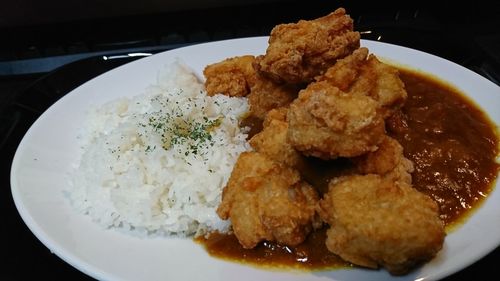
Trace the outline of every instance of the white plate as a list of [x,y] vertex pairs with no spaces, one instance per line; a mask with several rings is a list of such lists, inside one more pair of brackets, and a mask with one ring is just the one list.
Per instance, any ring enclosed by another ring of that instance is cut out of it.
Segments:
[[[82,85],[65,96],[48,109],[31,127],[20,144],[14,158],[11,173],[11,187],[16,206],[23,219],[33,233],[52,251],[74,267],[97,279],[116,280],[269,280],[273,279],[290,280],[412,280],[421,278],[435,280],[451,274],[471,264],[484,256],[500,244],[500,191],[497,187],[482,205],[464,225],[446,237],[444,248],[435,259],[408,275],[396,278],[391,276],[384,270],[377,271],[360,269],[320,271],[314,273],[270,271],[214,258],[208,255],[202,246],[189,239],[164,238],[142,239],[111,230],[104,230],[84,216],[73,210],[63,192],[68,183],[67,177],[78,153],[76,138],[79,127],[83,124],[84,114],[91,104],[99,104],[123,96],[139,95],[147,86],[156,83],[157,73],[177,57],[193,68],[201,77],[204,66],[231,56],[247,54],[263,54],[267,44],[267,37],[258,37],[207,43],[168,51],[121,66]],[[500,124],[500,88],[486,79],[452,62],[415,50],[383,43],[363,40],[362,45],[368,47],[372,53],[396,63],[433,74],[451,83],[475,100],[479,106],[485,110],[496,124]]]

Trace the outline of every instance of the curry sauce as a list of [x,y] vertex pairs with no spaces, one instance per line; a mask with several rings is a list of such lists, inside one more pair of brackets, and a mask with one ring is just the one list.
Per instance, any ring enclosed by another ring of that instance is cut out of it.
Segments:
[[495,159],[498,154],[498,137],[496,133],[497,128],[478,107],[450,86],[423,75],[405,70],[400,70],[400,76],[404,82],[409,95],[401,114],[396,115],[388,121],[386,126],[390,135],[399,141],[404,148],[405,156],[415,163],[415,171],[412,175],[414,187],[433,198],[439,205],[441,219],[448,225],[458,221],[490,193],[497,175],[499,166]]
[[[495,161],[498,154],[498,143],[497,128],[477,106],[452,87],[430,76],[405,69],[399,69],[401,78],[405,85],[409,97],[401,111],[386,120],[386,129],[389,135],[398,140],[404,149],[405,157],[413,161],[415,168],[412,177],[414,187],[434,199],[439,205],[441,218],[448,228],[460,222],[491,193],[500,165]],[[253,249],[243,249],[234,235],[228,235],[215,233],[206,238],[198,238],[212,256],[268,267],[292,267],[312,269],[343,267],[351,265],[327,250],[325,244],[326,232],[324,228],[310,234],[304,243],[295,247],[284,246],[273,242],[263,242]],[[349,161],[339,160],[326,162],[317,160],[310,160],[311,167],[302,172],[305,179],[318,188],[320,193],[324,192],[330,178],[338,176],[345,169],[349,169]]]

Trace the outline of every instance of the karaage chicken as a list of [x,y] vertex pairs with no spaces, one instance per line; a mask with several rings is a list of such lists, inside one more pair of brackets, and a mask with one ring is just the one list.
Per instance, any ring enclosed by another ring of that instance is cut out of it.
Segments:
[[353,21],[346,13],[345,9],[339,8],[328,15],[320,18],[308,21],[302,19],[296,23],[276,25],[271,32],[268,47],[265,54],[257,57],[255,67],[259,71],[270,77],[274,80],[280,83],[284,82],[296,84],[299,83],[309,83],[317,76],[323,73],[339,59],[347,56],[360,46],[360,33],[353,31]]
[[287,106],[296,98],[300,89],[299,86],[283,84],[280,85],[273,82],[269,79],[259,75],[256,84],[252,87],[249,95],[247,96],[250,107],[250,113],[251,115],[260,119],[264,119],[267,113],[272,109]]
[[378,60],[376,56],[372,54],[368,55],[368,49],[364,48],[360,48],[347,57],[338,61],[335,65],[330,68],[321,76],[316,77],[316,81],[327,81],[345,92],[355,95],[364,95],[369,96],[379,102],[383,111],[384,118],[389,116],[403,105],[407,97],[407,93],[405,89],[404,84],[401,80],[397,69]]
[[263,123],[263,127],[262,131],[252,137],[249,142],[252,147],[257,151],[265,155],[274,160],[292,167],[296,168],[304,165],[304,157],[294,149],[287,139],[288,124],[286,120],[286,116],[287,108],[272,109],[267,115]]
[[[221,94],[249,98],[250,116],[263,122],[260,133],[260,121],[249,142],[254,151],[241,153],[236,163],[222,195],[222,201],[217,210],[220,219],[231,220],[233,232],[243,248],[250,249],[265,240],[291,246],[301,244],[310,232],[326,223],[329,227],[325,244],[329,251],[354,264],[371,268],[385,267],[391,274],[405,274],[417,264],[431,259],[442,248],[445,233],[436,202],[412,187],[413,162],[404,157],[402,145],[386,134],[386,119],[390,130],[404,130],[407,125],[401,110],[407,98],[407,92],[396,68],[382,62],[366,48],[360,46],[360,34],[353,30],[353,21],[342,7],[328,15],[314,20],[278,25],[272,30],[265,55],[234,57],[205,67],[206,88],[209,95]],[[318,191],[324,196],[321,200]]]
[[374,174],[341,177],[332,181],[329,186],[329,191],[320,202],[318,210],[322,219],[330,225],[327,234],[326,245],[328,249],[345,260],[355,264],[371,268],[384,267],[393,274],[404,274],[417,264],[431,259],[442,247],[445,235],[444,226],[439,217],[438,206],[431,198],[419,192],[408,184],[400,181],[393,181]]
[[403,148],[398,141],[386,135],[376,151],[367,153],[359,157],[353,159],[353,161],[356,165],[358,172],[362,174],[377,174],[394,181],[402,181],[411,184],[412,180],[411,174],[414,168],[413,163],[403,155]]
[[295,99],[300,88],[298,85],[284,84],[279,84],[266,77],[261,75],[255,71],[253,65],[255,61],[254,56],[247,55],[245,56],[233,57],[207,66],[203,72],[206,79],[205,86],[208,95],[212,96],[216,94],[221,94],[240,97],[247,96],[250,107],[250,115],[263,120],[269,110],[287,105]]
[[305,89],[300,92],[298,98],[291,103],[288,115],[289,126],[288,131],[288,139],[295,149],[308,156],[313,156],[325,159],[333,159],[339,157],[355,157],[371,151],[375,151],[385,135],[384,119],[381,113],[379,104],[369,96],[348,94],[326,81],[313,82]]
[[262,240],[273,241],[292,246],[300,244],[314,227],[318,227],[321,223],[318,219],[315,210],[318,200],[318,196],[315,190],[308,184],[300,179],[299,172],[281,163],[271,160],[263,154],[256,152],[244,152],[240,156],[233,170],[228,183],[224,189],[222,201],[217,210],[218,215],[223,219],[231,219],[233,230],[235,235],[243,247],[249,249],[254,247]]

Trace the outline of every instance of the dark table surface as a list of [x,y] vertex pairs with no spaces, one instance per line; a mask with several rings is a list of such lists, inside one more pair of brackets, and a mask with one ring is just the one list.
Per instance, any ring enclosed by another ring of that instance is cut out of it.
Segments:
[[[136,59],[129,57],[104,60],[102,54],[126,54],[130,49],[153,53],[200,42],[248,36],[267,35],[271,27],[280,22],[293,22],[301,18],[312,18],[326,14],[338,6],[313,0],[310,7],[302,9],[300,3],[289,1],[290,12],[280,16],[271,12],[281,6],[263,6],[257,5],[243,8],[229,8],[210,10],[211,15],[217,14],[226,15],[227,23],[215,22],[205,18],[210,23],[202,27],[198,26],[180,27],[176,30],[156,30],[156,34],[147,34],[149,39],[140,44],[128,42],[125,32],[121,35],[116,31],[116,44],[108,48],[98,48],[99,36],[82,35],[82,47],[79,59],[70,59],[69,43],[61,43],[59,56],[51,56],[49,51],[41,51],[46,44],[32,45],[39,49],[34,56],[0,57],[0,72],[2,64],[18,65],[20,60],[31,64],[31,69],[41,69],[45,71],[34,71],[22,70],[18,73],[0,73],[0,169],[2,217],[7,221],[3,228],[8,235],[2,241],[2,270],[0,280],[93,280],[71,266],[52,253],[29,231],[16,210],[10,191],[10,164],[18,144],[29,127],[51,104],[82,83],[104,72]],[[360,31],[372,31],[363,38],[398,44],[428,52],[460,64],[499,84],[500,75],[500,11],[492,5],[454,7],[450,9],[446,6],[421,7],[417,5],[387,8],[366,7],[362,8],[351,7],[347,4],[348,11],[355,20],[356,29]],[[489,280],[497,271],[496,264],[500,257],[500,247],[475,263],[444,280]],[[137,35],[137,18],[122,19],[121,29],[129,27],[129,36]],[[70,62],[58,68],[42,67],[38,63],[60,60],[68,57]],[[116,25],[103,20],[99,23],[103,29],[116,30]],[[169,18],[187,16],[189,12],[169,14]],[[40,31],[36,29],[22,29],[26,36]],[[56,31],[54,26],[45,26],[43,30],[49,34]],[[156,25],[156,20],[152,17],[142,25]],[[196,16],[202,17],[208,13],[192,11]],[[259,21],[248,15],[260,13]],[[0,30],[6,34],[20,30]],[[25,46],[14,42],[10,46]],[[81,27],[82,22],[72,24]],[[155,15],[161,18],[165,15]]]

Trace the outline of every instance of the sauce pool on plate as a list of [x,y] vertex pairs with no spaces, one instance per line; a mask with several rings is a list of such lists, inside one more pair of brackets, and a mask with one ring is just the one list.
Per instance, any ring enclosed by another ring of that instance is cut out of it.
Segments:
[[490,193],[497,175],[499,166],[495,160],[498,154],[498,138],[495,126],[477,106],[452,87],[425,75],[405,70],[400,70],[400,77],[404,82],[409,95],[401,114],[393,116],[386,124],[389,134],[398,140],[404,148],[405,156],[414,162],[415,171],[412,175],[413,185],[417,189],[433,198],[439,205],[441,218],[447,226],[460,221]]
[[[412,175],[413,187],[428,195],[438,203],[440,210],[440,216],[448,229],[462,222],[472,210],[479,207],[482,201],[491,191],[499,170],[499,164],[495,161],[498,154],[498,143],[497,128],[476,105],[454,88],[428,75],[399,67],[401,77],[408,93],[408,99],[401,111],[386,120],[386,128],[390,136],[398,140],[403,147],[405,156],[414,162],[415,170]],[[202,244],[212,256],[244,263],[274,268],[288,267],[306,269],[322,269],[352,266],[328,251],[324,243],[326,236],[325,227],[310,234],[304,243],[295,247],[290,247],[271,242],[263,242],[253,249],[243,249],[234,235],[230,235],[214,233],[196,240]],[[302,172],[305,178],[318,188],[320,193],[324,191],[329,179],[338,175],[343,168],[349,168],[348,161],[332,161],[328,163],[313,160],[310,164],[317,165]],[[260,128],[258,124],[253,127]]]

